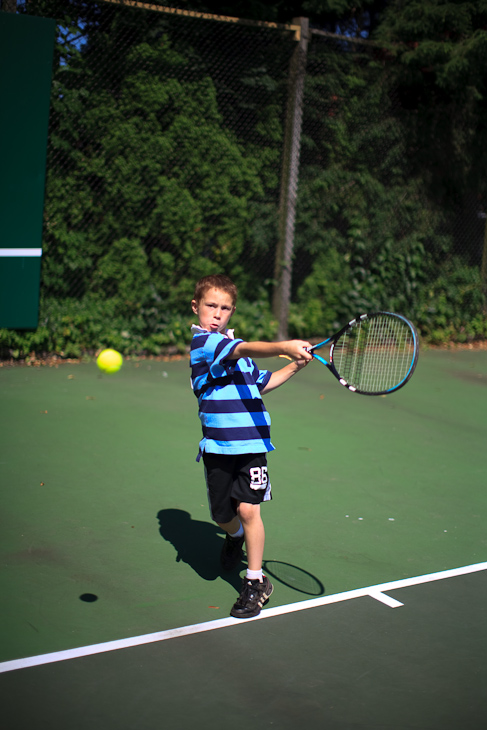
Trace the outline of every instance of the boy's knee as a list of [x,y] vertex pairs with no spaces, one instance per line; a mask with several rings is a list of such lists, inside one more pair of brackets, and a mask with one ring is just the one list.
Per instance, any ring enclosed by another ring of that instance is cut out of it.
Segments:
[[237,509],[238,514],[242,522],[247,522],[260,518],[260,504],[253,504],[244,502],[240,502]]

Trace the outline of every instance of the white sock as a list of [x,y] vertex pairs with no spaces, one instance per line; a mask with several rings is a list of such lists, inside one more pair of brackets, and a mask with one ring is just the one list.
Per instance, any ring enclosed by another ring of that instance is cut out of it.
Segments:
[[230,537],[231,537],[235,539],[242,537],[242,536],[244,533],[243,527],[241,523],[240,522],[240,526],[237,532],[232,534],[233,533],[229,533]]
[[262,569],[257,571],[254,571],[247,569],[246,574],[246,578],[249,580],[259,580],[261,583],[263,579],[263,573]]

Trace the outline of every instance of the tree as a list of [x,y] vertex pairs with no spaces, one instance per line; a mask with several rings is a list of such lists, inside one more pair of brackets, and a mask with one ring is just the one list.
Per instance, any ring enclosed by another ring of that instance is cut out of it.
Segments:
[[[61,76],[66,82],[58,87],[58,96],[54,104],[53,145],[59,152],[51,166],[46,206],[48,258],[44,278],[51,291],[66,287],[66,277],[60,276],[55,262],[52,272],[48,263],[60,260],[52,254],[57,248],[66,266],[83,274],[83,289],[114,297],[124,288],[123,275],[132,263],[141,273],[133,282],[131,298],[124,289],[123,304],[137,308],[147,297],[147,276],[141,272],[150,264],[155,295],[181,306],[191,292],[182,284],[216,268],[232,271],[241,255],[249,223],[248,200],[262,196],[256,160],[244,155],[234,135],[223,127],[213,82],[207,77],[195,82],[174,78],[170,68],[186,64],[167,38],[163,44],[138,43],[125,52],[124,73],[117,77],[111,72],[88,91],[84,84],[97,73],[90,65],[90,52],[80,56]],[[113,254],[104,252],[116,245],[118,258],[127,246],[125,266],[117,270]],[[82,127],[75,124],[78,116],[84,118]],[[137,245],[144,257],[135,254]]]
[[400,94],[403,108],[408,111],[408,124],[410,139],[408,152],[413,154],[418,168],[429,172],[432,191],[438,199],[456,202],[473,186],[483,193],[486,188],[485,170],[486,166],[487,98],[487,5],[485,1],[474,3],[461,0],[391,0],[386,8],[375,38],[386,46],[395,61],[396,83]]

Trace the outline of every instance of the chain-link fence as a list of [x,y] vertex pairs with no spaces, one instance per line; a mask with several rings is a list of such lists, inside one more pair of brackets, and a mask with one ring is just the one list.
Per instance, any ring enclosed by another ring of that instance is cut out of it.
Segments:
[[158,351],[169,344],[182,345],[195,280],[205,274],[224,271],[234,278],[241,292],[240,325],[244,336],[275,337],[281,315],[280,335],[320,336],[360,311],[382,308],[408,314],[431,339],[469,339],[486,335],[481,279],[484,226],[482,203],[474,191],[456,211],[428,198],[427,183],[410,162],[406,104],[394,90],[393,61],[376,45],[311,29],[308,33],[302,20],[283,25],[234,21],[137,3],[30,0],[20,11],[57,18],[58,27],[49,138],[41,292],[42,300],[40,326],[52,349],[73,354],[108,343],[124,351]]
[[[86,192],[87,200],[69,229],[80,234],[88,245],[88,257],[75,245],[71,254],[81,258],[72,275],[63,282],[69,294],[78,296],[93,286],[92,254],[105,256],[113,242],[122,238],[138,239],[148,257],[161,296],[181,288],[181,281],[187,276],[192,286],[180,294],[190,295],[194,278],[218,266],[236,275],[247,270],[254,284],[273,276],[275,234],[273,218],[278,201],[282,116],[288,58],[292,44],[291,33],[278,34],[268,29],[213,23],[198,18],[154,15],[135,10],[107,7],[96,26],[96,38],[87,40],[91,62],[87,78],[79,77],[74,61],[59,74],[59,104],[55,104],[51,137],[50,174]],[[74,92],[76,105],[73,129],[64,130],[64,94]],[[78,152],[74,159],[54,143],[67,131]],[[46,290],[56,286],[56,277],[45,281]],[[271,237],[254,229],[272,229]]]

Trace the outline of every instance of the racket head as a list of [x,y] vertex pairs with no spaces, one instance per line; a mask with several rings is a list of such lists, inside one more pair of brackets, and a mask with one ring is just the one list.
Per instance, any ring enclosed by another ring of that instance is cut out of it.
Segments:
[[404,316],[393,313],[380,311],[368,314],[364,314],[352,321],[332,338],[329,367],[340,383],[353,392],[365,395],[386,395],[402,388],[409,380],[414,372],[417,363],[419,351],[419,338],[414,325]]

